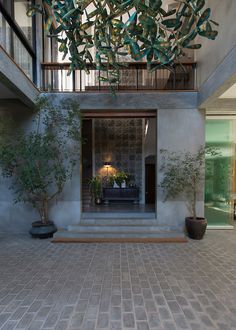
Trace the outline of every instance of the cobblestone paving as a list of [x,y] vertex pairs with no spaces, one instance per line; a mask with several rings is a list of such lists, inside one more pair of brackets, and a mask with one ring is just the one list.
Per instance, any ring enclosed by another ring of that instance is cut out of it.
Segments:
[[203,241],[191,241],[185,244],[53,244],[48,240],[34,240],[26,236],[5,236],[0,233],[0,329],[56,329],[60,330],[73,329],[81,330],[108,329],[112,330],[127,329],[145,330],[199,329],[236,329],[236,231],[209,231]]

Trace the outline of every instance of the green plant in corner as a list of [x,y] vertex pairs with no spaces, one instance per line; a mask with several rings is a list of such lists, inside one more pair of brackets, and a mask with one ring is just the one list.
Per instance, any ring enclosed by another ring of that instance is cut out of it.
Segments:
[[[210,154],[214,156],[219,154],[216,148],[207,148],[201,147],[196,153],[186,152],[171,152],[167,150],[161,150],[162,160],[161,170],[163,177],[160,186],[162,188],[164,195],[164,201],[169,200],[174,200],[181,196],[186,203],[191,217],[185,218],[195,221],[199,220],[199,223],[204,220],[204,226],[206,230],[206,220],[197,216],[197,203],[200,192],[203,188],[205,175],[204,171],[205,165],[205,153]],[[189,237],[193,237],[192,233]]]
[[11,188],[15,196],[15,202],[22,202],[29,203],[39,212],[41,224],[46,225],[50,224],[49,211],[51,202],[57,198],[62,192],[66,183],[71,180],[74,167],[79,162],[78,151],[78,144],[81,140],[80,133],[80,113],[78,103],[67,100],[62,101],[60,105],[54,106],[53,100],[41,96],[36,103],[37,113],[33,124],[33,128],[28,132],[22,129],[17,129],[13,136],[6,135],[1,141],[0,148],[0,164],[3,176],[12,178]]

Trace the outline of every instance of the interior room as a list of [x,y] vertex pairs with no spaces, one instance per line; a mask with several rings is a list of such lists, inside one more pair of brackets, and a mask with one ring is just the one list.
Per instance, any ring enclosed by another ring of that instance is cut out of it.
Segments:
[[109,117],[104,114],[98,117],[92,118],[90,114],[83,120],[82,133],[83,140],[82,147],[82,202],[83,212],[101,212],[110,213],[114,212],[143,213],[155,213],[156,169],[156,112],[147,113],[145,117],[141,114],[126,114],[126,117],[115,116]]

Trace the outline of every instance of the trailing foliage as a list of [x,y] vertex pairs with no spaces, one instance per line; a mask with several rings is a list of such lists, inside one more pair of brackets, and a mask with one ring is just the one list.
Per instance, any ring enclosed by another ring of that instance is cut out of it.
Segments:
[[42,0],[42,5],[31,6],[28,12],[28,16],[38,12],[43,13],[45,20],[45,30],[51,33],[50,37],[56,37],[60,45],[59,49],[64,55],[64,59],[69,53],[71,62],[70,71],[78,68],[89,72],[86,64],[94,61],[91,50],[94,46],[96,51],[95,60],[97,69],[103,72],[100,77],[101,81],[107,82],[111,85],[117,83],[119,79],[119,71],[123,57],[129,54],[134,60],[139,61],[145,58],[149,69],[155,70],[164,65],[170,65],[184,55],[184,48],[199,49],[202,44],[194,44],[194,40],[198,35],[209,39],[214,40],[218,33],[214,28],[218,24],[211,19],[211,8],[205,8],[206,0],[176,0],[176,9],[165,11],[162,0],[67,0],[60,1],[50,0]]
[[207,148],[201,147],[196,153],[184,152],[172,152],[165,150],[161,150],[162,158],[161,172],[163,173],[163,178],[160,184],[160,186],[163,190],[165,196],[164,201],[177,198],[182,195],[187,204],[191,217],[197,218],[196,209],[197,198],[200,191],[204,184],[204,180],[205,154],[209,154],[213,156],[218,155],[219,153],[216,148]]
[[13,136],[8,136],[1,140],[0,151],[0,163],[4,177],[13,177],[11,188],[15,195],[15,202],[29,202],[40,213],[41,221],[48,224],[48,213],[49,203],[59,195],[63,190],[65,183],[71,178],[74,167],[78,161],[78,142],[80,142],[80,115],[78,105],[70,101],[63,101],[60,106],[54,107],[53,103],[44,98],[40,98],[37,103],[38,112],[34,124],[33,130],[27,133],[21,129],[17,130]]

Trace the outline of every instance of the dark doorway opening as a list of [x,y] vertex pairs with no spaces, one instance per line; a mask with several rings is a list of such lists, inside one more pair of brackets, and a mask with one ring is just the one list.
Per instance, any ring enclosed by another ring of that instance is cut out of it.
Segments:
[[156,192],[156,183],[155,185],[156,179],[156,175],[155,164],[145,164],[145,203],[148,204],[155,204]]
[[92,120],[90,119],[85,119],[87,120],[83,120],[82,127],[82,137],[83,141],[82,146],[82,190],[83,206],[89,206],[91,197],[90,196],[89,185],[89,181],[91,178],[93,174],[93,169],[92,148]]

